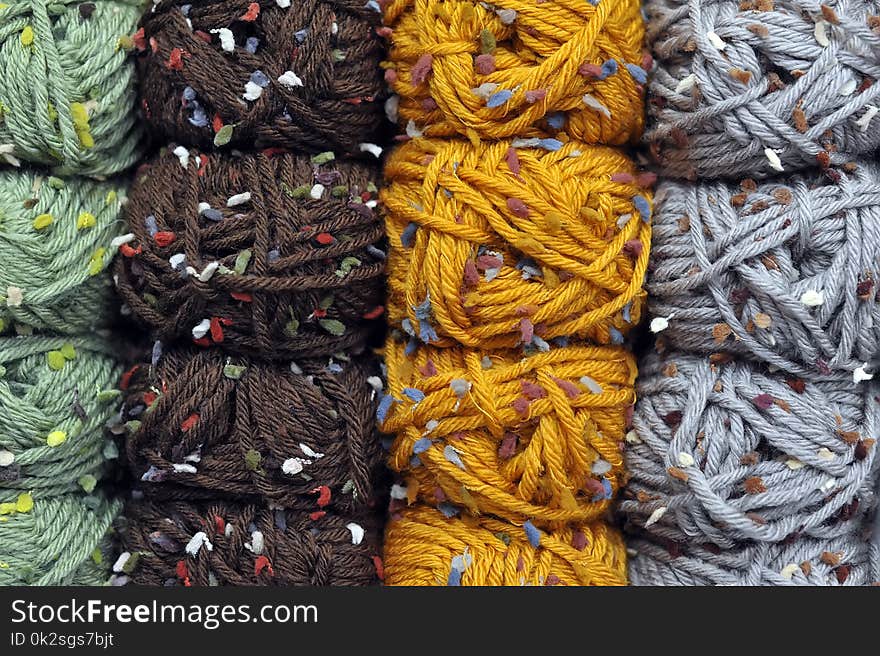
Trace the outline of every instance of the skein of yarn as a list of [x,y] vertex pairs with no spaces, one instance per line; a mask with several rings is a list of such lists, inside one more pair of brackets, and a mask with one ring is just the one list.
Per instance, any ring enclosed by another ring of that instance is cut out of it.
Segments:
[[0,120],[0,162],[19,166],[21,160],[50,166],[56,174],[108,175],[117,173],[131,166],[139,157],[138,143],[140,131],[135,119],[134,65],[127,54],[140,12],[138,0],[96,0],[89,2],[74,0],[19,0],[0,7]]
[[430,137],[448,137],[456,134],[494,139],[529,136],[534,125],[546,130],[564,130],[568,135],[585,143],[623,144],[638,137],[642,128],[642,85],[647,81],[642,51],[644,30],[638,1],[630,0],[583,2],[555,0],[539,3],[516,0],[442,2],[438,0],[391,0],[385,4],[385,23],[392,31],[386,78],[400,99],[391,109],[410,133],[421,132]]
[[846,372],[810,380],[767,373],[761,364],[671,352],[649,355],[641,361],[637,404],[625,459],[631,478],[619,506],[632,537],[627,546],[636,553],[630,560],[630,578],[635,585],[861,585],[870,582],[869,539],[863,522],[875,505],[873,485],[880,404],[874,382],[856,386]]
[[880,357],[880,304],[876,285],[880,278],[880,166],[862,162],[848,172],[840,171],[832,182],[820,171],[757,184],[747,179],[739,187],[722,182],[703,182],[692,185],[664,181],[658,189],[649,279],[649,308],[653,316],[668,318],[668,325],[660,335],[674,348],[703,353],[727,351],[759,359],[799,375],[827,374],[832,369],[855,370]]
[[0,334],[8,331],[34,329],[62,334],[84,333],[107,322],[110,317],[109,302],[112,291],[109,276],[102,274],[116,251],[115,239],[121,232],[120,209],[125,200],[124,188],[116,184],[96,182],[84,179],[69,181],[43,175],[31,169],[13,170],[0,170]]
[[28,493],[13,494],[0,490],[0,559],[5,564],[0,570],[0,586],[24,585],[37,586],[81,585],[98,586],[107,583],[111,548],[108,531],[121,506],[120,502],[108,499],[98,493],[93,495],[71,494],[54,497],[33,499]]
[[620,534],[605,522],[571,526],[548,533],[531,526],[518,526],[486,516],[478,517],[449,517],[430,507],[416,505],[393,513],[386,532],[384,565],[386,584],[394,586],[429,586],[446,585],[459,586],[578,585],[624,585],[626,581],[626,553]]
[[106,462],[117,457],[115,444],[105,438],[103,427],[117,412],[115,387],[120,371],[112,356],[112,347],[100,339],[89,337],[57,338],[22,337],[18,338],[0,338],[0,490],[15,490],[34,494],[37,499],[77,491],[92,492]]
[[337,160],[330,151],[311,158],[283,153],[232,156],[200,153],[179,147],[163,154],[141,169],[133,188],[127,213],[133,240],[122,248],[116,267],[118,291],[135,315],[150,327],[158,340],[186,339],[202,346],[220,343],[229,354],[246,354],[261,357],[319,357],[363,344],[375,330],[375,321],[384,311],[384,252],[377,247],[383,239],[382,224],[374,212],[377,173],[367,165]]
[[176,350],[163,355],[156,366],[141,365],[128,376],[124,419],[135,422],[127,441],[129,463],[145,494],[154,499],[195,499],[263,502],[305,513],[335,509],[347,512],[377,502],[376,488],[382,454],[375,424],[375,391],[370,381],[379,371],[377,363],[361,355],[337,361],[299,361],[295,367],[229,358],[215,351],[207,352]]
[[767,176],[808,167],[840,165],[880,147],[880,85],[875,83],[880,77],[880,6],[879,0],[830,0],[823,5],[817,0],[648,0],[648,40],[657,63],[650,85],[649,128],[645,136],[665,175],[689,179],[736,176]]
[[382,122],[381,42],[375,31],[380,19],[377,4],[360,0],[298,0],[284,3],[273,0],[212,0],[194,3],[183,0],[162,0],[144,15],[136,41],[142,53],[138,59],[142,104],[148,122],[160,137],[195,146],[235,146],[287,148],[304,153],[331,150],[349,154],[362,152],[361,144],[375,141]]
[[638,322],[644,300],[642,283],[648,260],[650,207],[649,176],[638,176],[632,163],[615,149],[542,139],[484,142],[477,146],[466,141],[419,138],[402,145],[387,159],[385,173],[388,185],[380,194],[386,209],[386,227],[392,249],[389,264],[389,321],[400,326],[416,340],[440,346],[461,345],[484,348],[505,348],[523,345],[546,351],[548,341],[558,337],[586,337],[599,344],[622,343],[625,333]]
[[306,514],[256,505],[216,502],[199,504],[176,502],[160,504],[133,501],[127,508],[126,517],[119,522],[119,531],[125,551],[120,558],[120,584],[127,580],[139,585],[164,586],[205,586],[209,585],[342,586],[369,585],[378,583],[378,535],[374,520],[369,516],[343,519],[331,513],[312,519]]
[[635,361],[625,349],[614,347],[568,346],[524,357],[518,351],[489,351],[456,347],[441,349],[421,347],[410,358],[403,343],[389,341],[384,352],[388,371],[388,394],[380,408],[383,431],[396,434],[388,464],[405,479],[406,497],[449,511],[453,504],[469,509],[475,515],[491,514],[502,520],[544,527],[591,521],[605,514],[620,483],[623,462],[621,443],[634,399]]

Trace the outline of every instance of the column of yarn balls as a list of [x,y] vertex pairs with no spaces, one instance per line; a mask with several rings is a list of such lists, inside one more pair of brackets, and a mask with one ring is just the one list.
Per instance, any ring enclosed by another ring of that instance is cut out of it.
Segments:
[[388,388],[377,413],[384,431],[395,433],[390,462],[401,478],[392,488],[391,521],[385,536],[386,582],[396,585],[624,584],[625,554],[621,537],[603,519],[623,476],[621,446],[633,401],[634,363],[623,342],[640,319],[645,300],[642,283],[648,260],[652,175],[642,175],[616,147],[634,142],[642,132],[642,86],[648,65],[641,52],[643,31],[638,2],[444,2],[393,0],[383,4],[390,49],[385,78],[396,93],[386,104],[387,114],[405,127],[404,143],[386,161],[383,201],[390,244],[388,312],[393,331],[386,345]]
[[126,307],[155,337],[151,358],[126,373],[124,419],[129,429],[126,454],[139,486],[119,528],[126,551],[117,563],[118,581],[155,585],[373,585],[381,574],[380,524],[375,512],[382,454],[374,417],[380,381],[378,364],[365,350],[383,315],[383,229],[376,215],[378,171],[374,163],[382,118],[378,8],[359,1],[224,1],[196,3],[161,1],[145,14],[133,40],[140,53],[141,106],[148,125],[161,144],[172,143],[138,170],[128,214],[131,237],[116,265],[117,286]]
[[867,527],[875,502],[877,389],[870,379],[877,355],[876,249],[880,170],[865,157],[880,144],[876,102],[880,39],[877,3],[731,2],[684,3],[662,0],[648,2],[649,39],[658,62],[650,88],[648,141],[664,175],[685,178],[754,175],[742,181],[660,182],[647,289],[658,353],[645,358],[627,463],[633,475],[621,506],[637,556],[629,562],[634,584],[742,584],[861,585],[877,578]]
[[112,464],[118,455],[115,443],[104,432],[117,415],[119,369],[103,331],[110,321],[110,282],[106,270],[118,246],[121,223],[118,217],[126,195],[124,182],[88,180],[121,173],[137,159],[140,133],[134,117],[134,69],[127,55],[139,12],[136,2],[111,1],[81,2],[31,0],[0,5],[0,242],[0,494],[0,585],[101,584],[106,581],[111,549],[106,535],[120,504],[102,492],[101,479],[112,475]]

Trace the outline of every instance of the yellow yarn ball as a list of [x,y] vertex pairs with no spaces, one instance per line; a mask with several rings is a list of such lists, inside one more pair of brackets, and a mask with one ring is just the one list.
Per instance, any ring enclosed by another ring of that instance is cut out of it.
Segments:
[[565,336],[582,337],[599,344],[618,343],[639,319],[645,296],[642,284],[647,265],[650,240],[650,193],[634,182],[635,166],[618,150],[570,143],[526,147],[515,141],[483,142],[477,145],[466,141],[419,138],[406,143],[390,156],[385,171],[388,184],[382,194],[391,249],[389,264],[389,320],[423,341],[444,347],[453,343],[484,348],[514,347],[525,344],[543,348],[542,342]]
[[411,122],[428,136],[477,135],[494,139],[526,135],[532,127],[564,129],[571,136],[585,142],[618,145],[637,139],[643,127],[643,90],[642,45],[644,33],[639,0],[604,0],[595,4],[585,0],[495,0],[490,4],[473,0],[392,0],[385,5],[385,23],[392,31],[386,77],[399,97],[398,117],[404,126]]
[[429,504],[452,502],[476,515],[489,514],[513,523],[529,521],[540,528],[594,520],[605,515],[624,474],[622,452],[627,414],[634,402],[635,360],[627,350],[617,347],[567,346],[525,357],[518,351],[485,351],[476,349],[420,347],[409,357],[404,344],[392,341],[387,344],[388,393],[395,399],[384,418],[383,431],[396,434],[389,465],[404,477],[408,497]]

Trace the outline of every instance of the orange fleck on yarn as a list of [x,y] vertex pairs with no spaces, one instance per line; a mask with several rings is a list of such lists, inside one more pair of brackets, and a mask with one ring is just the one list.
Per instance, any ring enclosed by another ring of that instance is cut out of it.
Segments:
[[450,585],[479,586],[554,585],[586,585],[617,586],[626,584],[626,550],[619,533],[604,522],[581,524],[549,532],[519,526],[488,517],[447,517],[433,508],[416,505],[393,515],[386,531],[384,551],[385,584],[395,586],[427,586]]
[[411,122],[427,136],[476,135],[492,139],[526,135],[532,127],[564,129],[569,135],[587,143],[623,144],[638,138],[643,126],[642,96],[645,77],[642,48],[644,32],[639,0],[616,0],[593,3],[583,0],[494,0],[491,4],[474,0],[392,0],[385,4],[385,23],[391,29],[389,60],[385,65],[386,77],[399,97],[399,120],[404,126]]
[[389,463],[406,480],[407,498],[433,505],[452,503],[475,515],[490,514],[513,523],[530,522],[540,528],[599,520],[609,508],[623,475],[622,445],[627,415],[634,402],[635,361],[629,352],[619,347],[565,346],[523,357],[520,351],[486,351],[478,349],[421,347],[410,358],[404,344],[389,341],[385,353],[388,370],[388,392],[394,399],[381,430],[396,434]]
[[461,345],[485,348],[508,348],[531,343],[538,346],[557,337],[581,337],[599,344],[618,343],[632,326],[638,323],[645,298],[642,285],[647,266],[650,237],[650,191],[639,186],[635,166],[617,149],[544,139],[471,143],[467,141],[417,138],[398,148],[386,163],[387,188],[382,192],[391,251],[389,262],[389,319],[422,341],[438,346]]

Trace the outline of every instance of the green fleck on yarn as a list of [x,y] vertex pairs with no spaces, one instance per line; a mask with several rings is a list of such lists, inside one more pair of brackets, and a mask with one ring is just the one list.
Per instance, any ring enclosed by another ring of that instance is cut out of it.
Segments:
[[110,277],[106,270],[116,250],[114,242],[124,227],[119,214],[125,198],[125,189],[115,184],[79,178],[68,179],[61,187],[31,169],[0,169],[0,335],[25,328],[64,334],[86,333],[112,317],[112,286]]
[[136,97],[133,62],[122,45],[136,29],[140,13],[140,0],[94,0],[92,11],[86,15],[80,11],[80,0],[17,0],[0,11],[0,164],[20,165],[22,161],[51,166],[56,174],[110,175],[127,169],[140,159],[139,143],[141,132],[136,116]]
[[[109,580],[112,561],[112,547],[109,535],[110,526],[121,509],[120,501],[107,499],[103,494],[86,495],[82,493],[72,493],[54,498],[37,498],[28,512],[11,512],[0,515],[0,586],[21,585],[103,585]],[[0,492],[0,507],[10,503],[15,504],[19,495],[8,490]]]
[[[117,386],[121,371],[110,352],[110,346],[100,339],[88,337],[70,338],[9,337],[0,339],[0,363],[3,373],[0,377],[0,495],[30,494],[36,501],[54,496],[89,491],[101,476],[109,459],[115,458],[116,450],[111,448],[103,427],[117,414],[118,404],[115,397],[102,393]],[[0,505],[0,517],[5,516]]]

